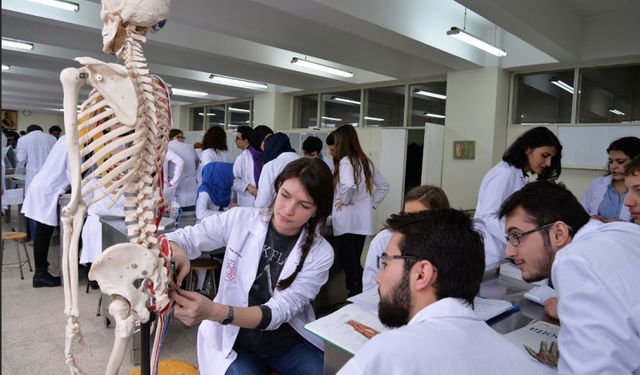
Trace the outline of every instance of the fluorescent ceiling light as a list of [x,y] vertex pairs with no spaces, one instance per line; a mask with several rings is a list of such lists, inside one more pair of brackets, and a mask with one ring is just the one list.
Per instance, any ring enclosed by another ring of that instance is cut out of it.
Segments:
[[550,82],[555,85],[568,92],[572,94],[574,94],[574,88],[566,83],[560,80],[556,79],[551,79]]
[[7,65],[2,64],[2,71],[7,71],[11,68],[9,67],[11,66]]
[[507,52],[492,45],[476,37],[457,27],[452,27],[446,34],[482,50],[499,57],[507,56]]
[[418,89],[415,89],[414,92],[416,94],[445,100],[446,99],[446,95],[439,94],[422,90]]
[[362,104],[358,101],[354,100],[340,97],[335,96],[331,96],[330,99],[339,102],[351,104],[358,105]]
[[26,42],[13,39],[5,38],[3,36],[1,44],[2,48],[11,48],[16,49],[31,50],[34,48],[34,44],[30,42]]
[[215,83],[224,85],[244,88],[257,89],[267,89],[268,85],[264,83],[255,82],[246,80],[229,77],[222,76],[213,74],[211,74],[209,78]]
[[609,113],[610,112],[617,115],[624,116],[625,114],[625,113],[618,110],[614,108],[615,109],[609,109]]
[[326,116],[322,116],[322,120],[323,119],[331,121],[342,121],[342,119],[340,118],[335,118]]
[[445,117],[445,115],[436,114],[432,113],[427,113],[423,114],[427,117],[430,117],[444,119]]
[[233,112],[242,113],[250,113],[250,110],[248,109],[238,108],[232,107],[228,107],[229,111]]
[[62,0],[29,0],[29,1],[61,9],[66,10],[78,12],[79,10],[79,4],[74,2]]
[[[206,116],[216,116],[216,114],[214,113],[207,113]],[[205,113],[198,113],[198,115],[203,116],[205,116]]]
[[365,116],[364,119],[367,120],[372,121],[376,121],[380,122],[385,120],[383,118],[371,117]]
[[176,88],[171,88],[171,92],[176,95],[185,96],[206,96],[209,94],[205,92],[204,92],[188,90]]
[[353,73],[343,70],[335,68],[318,63],[312,62],[304,59],[300,59],[295,56],[291,61],[292,64],[297,65],[311,69],[320,71],[336,75],[343,77],[349,78],[353,77]]

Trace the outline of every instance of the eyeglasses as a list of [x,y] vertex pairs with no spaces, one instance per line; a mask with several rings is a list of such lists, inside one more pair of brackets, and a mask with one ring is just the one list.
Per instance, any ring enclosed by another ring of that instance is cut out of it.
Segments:
[[377,257],[377,266],[379,270],[385,269],[387,265],[387,261],[395,259],[409,259],[418,261],[422,259],[415,256],[403,255],[388,255],[384,253],[382,255],[378,256]]
[[510,233],[505,236],[505,238],[512,246],[516,247],[520,245],[520,239],[525,236],[538,231],[544,230],[548,228],[554,224],[555,223],[549,223],[544,225],[543,225],[528,231],[520,233]]

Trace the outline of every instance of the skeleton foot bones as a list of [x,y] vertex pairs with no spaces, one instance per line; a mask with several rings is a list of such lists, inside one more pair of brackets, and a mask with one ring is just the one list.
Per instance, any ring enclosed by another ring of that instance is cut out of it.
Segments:
[[[71,198],[61,215],[64,230],[62,263],[67,321],[65,348],[65,357],[71,374],[82,374],[73,357],[73,342],[81,340],[78,301],[78,240],[87,207],[108,194],[125,197],[125,222],[130,243],[115,245],[105,250],[92,267],[89,277],[98,281],[102,292],[112,296],[112,302],[108,309],[116,321],[116,338],[105,374],[116,374],[123,357],[127,341],[138,323],[149,321],[150,310],[162,315],[169,308],[167,267],[171,256],[167,245],[159,246],[154,222],[160,213],[154,208],[162,206],[158,188],[162,173],[161,168],[171,123],[168,89],[160,79],[150,74],[142,49],[146,34],[161,27],[168,16],[169,0],[103,0],[101,15],[103,22],[103,51],[117,55],[123,61],[123,65],[109,64],[90,58],[76,58],[84,67],[63,69],[60,77],[64,92],[64,114],[71,179]],[[76,108],[80,88],[84,83],[93,87],[79,114]],[[88,196],[103,187],[104,192]],[[96,184],[88,184],[96,178]]]

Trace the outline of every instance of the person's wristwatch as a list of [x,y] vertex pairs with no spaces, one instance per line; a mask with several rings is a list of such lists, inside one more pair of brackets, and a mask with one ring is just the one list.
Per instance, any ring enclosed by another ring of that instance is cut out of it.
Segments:
[[221,321],[220,320],[220,324],[225,325],[231,324],[234,318],[234,310],[232,306],[228,306],[228,312],[225,318]]

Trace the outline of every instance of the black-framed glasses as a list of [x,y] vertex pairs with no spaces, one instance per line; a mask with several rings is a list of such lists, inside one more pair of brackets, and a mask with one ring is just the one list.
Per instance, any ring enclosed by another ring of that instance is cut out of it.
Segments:
[[379,270],[386,268],[387,263],[389,260],[398,259],[407,259],[414,260],[418,261],[423,259],[420,258],[415,256],[405,255],[389,255],[384,253],[378,256],[377,257],[377,266]]
[[505,237],[505,238],[512,246],[516,247],[520,245],[520,239],[525,236],[538,231],[544,230],[548,228],[554,224],[555,223],[549,223],[544,225],[543,225],[527,231],[520,233],[508,233]]

